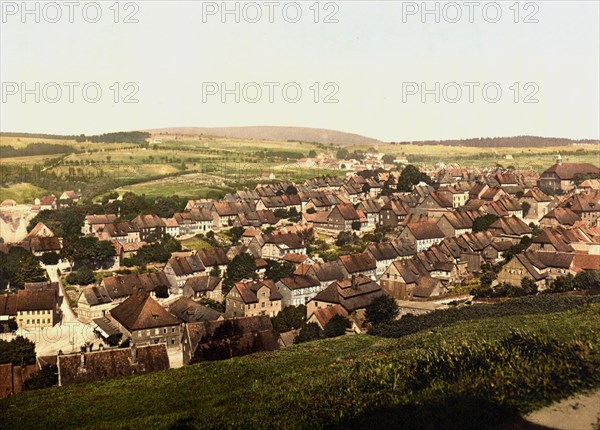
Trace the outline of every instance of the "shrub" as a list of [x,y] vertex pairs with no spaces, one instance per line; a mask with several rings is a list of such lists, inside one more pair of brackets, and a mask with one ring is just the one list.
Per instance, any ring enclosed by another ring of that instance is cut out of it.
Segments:
[[324,327],[324,336],[329,338],[336,337],[340,336],[345,334],[347,328],[351,328],[351,323],[349,319],[336,313]]
[[323,336],[321,328],[315,323],[307,323],[301,330],[298,336],[294,339],[294,343],[297,344],[305,342],[322,338]]
[[399,308],[397,302],[391,297],[387,295],[383,295],[376,298],[366,307],[365,316],[366,320],[372,324],[376,325],[389,322],[395,319],[399,313]]
[[167,286],[163,285],[160,285],[156,287],[155,293],[157,298],[168,298],[169,296],[169,289]]

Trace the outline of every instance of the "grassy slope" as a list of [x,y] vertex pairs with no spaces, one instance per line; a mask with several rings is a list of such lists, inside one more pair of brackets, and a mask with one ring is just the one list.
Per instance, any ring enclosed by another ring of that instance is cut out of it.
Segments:
[[[579,380],[577,376],[569,376],[569,385],[558,381],[563,372],[554,375],[541,363],[528,362],[525,356],[513,361],[504,375],[504,367],[488,378],[487,371],[483,371],[483,386],[488,388],[471,394],[469,380],[465,391],[460,391],[460,378],[446,387],[441,379],[432,378],[430,386],[407,392],[388,384],[399,363],[412,363],[416,358],[444,346],[452,347],[469,342],[491,342],[508,337],[514,328],[561,342],[583,339],[592,344],[592,362],[598,363],[600,352],[600,305],[596,304],[571,311],[551,314],[467,321],[395,339],[358,335],[309,343],[270,353],[263,353],[226,361],[206,363],[148,375],[25,393],[0,402],[0,428],[225,428],[317,428],[333,426],[348,428],[403,423],[403,428],[478,428],[482,420],[502,420],[517,412],[527,412],[589,386],[598,386],[599,381]],[[528,380],[527,364],[540,371],[543,379]],[[528,395],[512,395],[513,390],[521,392],[523,385],[529,388]],[[546,392],[542,387],[554,387]]]
[[21,183],[12,185],[6,188],[0,187],[0,201],[7,199],[12,199],[21,204],[25,203],[29,204],[33,204],[33,202],[36,197],[40,197],[46,195],[48,191],[34,185],[27,183]]

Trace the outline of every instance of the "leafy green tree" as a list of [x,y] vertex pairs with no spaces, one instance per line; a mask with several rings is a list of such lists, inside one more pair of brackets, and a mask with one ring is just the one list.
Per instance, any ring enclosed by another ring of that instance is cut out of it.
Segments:
[[285,193],[285,194],[289,196],[293,195],[297,195],[298,193],[298,191],[296,187],[292,185],[290,185],[286,188]]
[[40,259],[44,265],[55,265],[59,263],[60,257],[58,253],[52,252],[47,252],[43,254],[42,255]]
[[79,238],[71,238],[65,239],[61,253],[63,257],[73,262],[77,265],[89,265],[95,267],[101,266],[104,262],[110,258],[114,258],[115,254],[115,250],[110,241],[102,241],[95,237],[81,237]]
[[27,338],[20,336],[18,336],[10,341],[0,340],[0,364],[6,364],[11,363],[16,366],[23,366],[33,364],[35,364],[36,359],[35,344]]
[[538,290],[537,286],[534,280],[530,278],[525,278],[525,277],[521,279],[521,287],[526,295],[530,295],[537,294]]
[[527,217],[528,214],[531,208],[531,205],[527,202],[523,202],[521,205],[521,207],[523,211],[523,217]]
[[227,294],[233,285],[237,282],[243,279],[257,279],[255,260],[248,253],[243,253],[234,257],[230,262],[227,267],[224,281],[223,282],[223,293]]
[[416,166],[409,164],[402,171],[398,180],[397,190],[403,192],[408,192],[412,191],[413,186],[418,184],[420,182],[424,182],[429,184],[432,180],[424,173],[420,172]]
[[574,277],[570,274],[558,276],[552,284],[550,289],[555,292],[560,292],[571,291],[575,289],[574,281]]
[[301,329],[299,335],[294,339],[294,343],[297,344],[319,339],[323,337],[322,331],[318,324],[314,323],[308,323]]
[[46,365],[41,368],[41,370],[33,374],[29,379],[24,382],[24,386],[25,390],[34,390],[48,388],[57,385],[58,381],[58,369],[56,365]]
[[25,283],[30,282],[38,282],[47,280],[47,271],[41,267],[40,262],[36,257],[31,254],[24,257],[20,262],[20,265],[11,280],[11,286],[19,289],[23,288]]
[[297,306],[287,306],[272,319],[273,328],[279,333],[283,333],[294,329],[298,329],[302,327],[306,320],[306,306],[302,305]]
[[96,280],[94,272],[90,268],[86,266],[82,266],[76,271],[72,272],[68,275],[66,279],[69,284],[82,285],[89,285],[95,283]]
[[387,154],[386,154],[382,157],[382,161],[386,164],[393,164],[395,160],[394,156]]
[[336,159],[341,160],[347,159],[349,156],[350,155],[348,150],[344,148],[340,148],[336,153]]
[[228,234],[231,239],[231,240],[234,245],[238,244],[244,232],[244,228],[243,227],[235,226],[230,229]]
[[366,307],[365,314],[365,319],[369,322],[374,325],[385,323],[393,320],[399,315],[399,308],[397,302],[391,297],[387,295],[383,295],[376,298]]
[[157,298],[168,298],[169,296],[169,289],[167,286],[163,285],[160,285],[156,287],[155,292]]
[[600,292],[600,271],[587,270],[577,274],[574,279],[574,287],[579,290],[587,290],[596,292]]
[[277,282],[283,278],[292,276],[293,272],[295,271],[295,267],[293,263],[287,261],[267,260],[267,268],[265,272],[265,278],[268,279],[273,280],[273,282]]
[[308,154],[308,157],[311,158],[316,158],[317,156],[317,154],[315,150],[310,150]]
[[324,327],[324,335],[329,338],[336,337],[340,336],[345,334],[347,328],[351,328],[351,323],[349,319],[336,313]]
[[476,218],[473,222],[472,232],[478,232],[487,230],[499,217],[493,214],[487,214]]

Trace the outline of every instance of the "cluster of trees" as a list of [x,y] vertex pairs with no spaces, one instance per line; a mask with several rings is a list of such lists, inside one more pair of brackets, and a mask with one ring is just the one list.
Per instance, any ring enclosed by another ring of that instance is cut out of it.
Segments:
[[66,237],[63,242],[63,248],[60,254],[65,258],[74,262],[75,267],[80,266],[100,267],[108,260],[114,258],[115,254],[115,250],[111,242],[100,240],[95,237]]
[[487,214],[474,219],[473,224],[472,230],[474,233],[484,231],[488,229],[491,225],[499,219],[498,215],[492,214]]
[[293,207],[288,210],[283,208],[275,209],[273,212],[276,217],[283,219],[287,219],[291,222],[296,222],[300,221],[301,217],[296,208]]
[[177,240],[170,236],[165,236],[160,242],[156,242],[142,246],[133,258],[124,258],[123,264],[128,267],[137,266],[143,268],[150,262],[164,263],[168,261],[172,253],[181,251],[182,249],[181,243]]
[[295,265],[290,262],[284,261],[271,260],[267,260],[268,265],[265,274],[265,279],[269,279],[276,283],[283,278],[292,276],[295,270]]
[[322,330],[318,324],[312,322],[304,325],[301,329],[298,335],[293,341],[297,344],[309,341],[325,338],[329,338],[338,337],[344,335],[347,329],[351,327],[351,323],[349,319],[341,315],[336,314],[329,320]]
[[12,146],[2,146],[2,158],[16,157],[33,156],[59,154],[69,154],[75,152],[74,148],[69,146],[56,144],[40,143],[30,143],[25,147],[16,149]]
[[0,339],[0,364],[12,364],[16,366],[22,366],[35,364],[36,360],[35,345],[33,342],[26,338],[21,336],[16,336],[13,340],[7,341]]
[[365,152],[357,150],[350,152],[345,148],[342,148],[336,151],[336,159],[340,160],[344,160],[353,159],[360,161],[364,159],[365,155]]
[[82,266],[76,271],[72,272],[67,275],[66,280],[69,284],[74,285],[89,285],[95,283],[96,279],[94,272],[90,268],[86,266]]
[[21,247],[16,247],[11,249],[8,253],[0,252],[0,292],[4,292],[10,281],[11,288],[22,289],[26,282],[36,282],[45,281],[47,277],[46,271],[42,268],[39,260],[30,252]]
[[534,295],[538,293],[538,289],[537,286],[533,280],[529,278],[522,278],[519,286],[508,283],[501,283],[493,287],[491,286],[480,287],[475,289],[471,292],[475,298],[513,297],[520,297],[528,295]]
[[576,290],[585,290],[590,291],[593,293],[600,293],[600,271],[587,270],[579,273],[574,276],[570,274],[559,276],[550,286],[549,292],[562,292]]
[[253,257],[246,253],[242,253],[234,257],[228,264],[223,282],[223,294],[226,295],[231,289],[235,283],[243,279],[257,279],[256,269],[257,269],[255,261]]
[[414,186],[421,182],[426,182],[424,183],[431,184],[431,180],[427,174],[420,172],[416,166],[409,164],[402,171],[399,177],[397,186],[397,190],[403,192],[411,192]]
[[146,132],[135,131],[131,132],[123,132],[107,133],[99,135],[95,135],[87,136],[83,134],[76,136],[72,136],[77,142],[81,142],[108,143],[130,143],[147,144],[146,139],[150,138],[150,133]]

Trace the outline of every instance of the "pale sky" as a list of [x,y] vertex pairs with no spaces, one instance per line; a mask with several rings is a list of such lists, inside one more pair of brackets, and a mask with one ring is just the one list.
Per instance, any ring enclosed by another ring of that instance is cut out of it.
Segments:
[[[195,126],[202,127],[263,125],[307,126],[352,132],[388,141],[527,135],[600,139],[600,1],[548,1],[526,2],[474,2],[471,24],[467,2],[427,2],[427,8],[439,10],[439,23],[434,13],[422,16],[423,2],[380,1],[298,2],[302,16],[293,24],[297,6],[288,2],[227,2],[227,9],[239,8],[239,24],[234,13],[222,17],[223,2],[162,1],[121,2],[115,7],[113,1],[93,3],[29,2],[26,6],[33,12],[23,15],[22,2],[3,2],[0,41],[2,96],[0,123],[2,131],[66,134],[86,134],[165,127]],[[218,92],[222,83],[235,94],[236,81],[240,87],[238,104],[233,93],[226,96],[224,104]],[[439,104],[432,93],[422,103],[420,90],[421,84],[434,92],[439,82]],[[124,97],[137,88],[136,103],[124,103]],[[337,103],[324,103],[325,96],[336,90]],[[290,101],[298,87],[303,91],[296,104]],[[74,82],[73,102],[69,102],[69,85],[64,82]],[[103,90],[100,99],[94,104],[95,88]],[[88,83],[88,100],[84,99],[81,88]],[[457,98],[456,87],[463,93],[455,104],[447,100]],[[103,13],[94,24],[96,17],[96,5]],[[123,23],[127,15],[139,22]],[[336,22],[323,23],[329,13]],[[281,90],[288,83],[287,101]],[[537,99],[538,103],[524,103],[526,98]],[[473,102],[469,102],[469,88],[473,88]],[[481,92],[487,83],[487,101]],[[22,89],[31,90],[22,101]],[[258,10],[263,16],[252,24]],[[273,89],[273,101],[269,102],[269,88]],[[257,86],[263,93],[259,99],[255,91]],[[498,87],[502,92],[492,104]],[[493,23],[498,8],[502,15]]]

